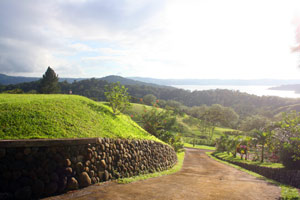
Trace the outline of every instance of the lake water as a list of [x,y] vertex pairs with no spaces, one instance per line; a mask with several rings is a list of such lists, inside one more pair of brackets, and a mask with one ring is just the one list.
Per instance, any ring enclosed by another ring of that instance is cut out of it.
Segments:
[[297,94],[293,91],[272,90],[267,89],[275,86],[273,85],[249,85],[245,86],[227,85],[171,85],[174,87],[193,91],[196,90],[202,90],[221,89],[227,89],[236,91],[245,92],[249,94],[253,94],[259,96],[274,96],[290,98],[300,98],[300,94]]

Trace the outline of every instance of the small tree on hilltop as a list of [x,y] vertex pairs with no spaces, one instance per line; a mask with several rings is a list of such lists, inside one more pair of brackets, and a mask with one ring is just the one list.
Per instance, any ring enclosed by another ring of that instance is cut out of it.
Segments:
[[114,114],[116,115],[123,111],[125,109],[130,106],[130,101],[129,103],[130,97],[127,92],[127,88],[126,88],[118,82],[117,83],[113,83],[105,86],[105,90],[106,90],[105,94],[106,98],[109,103],[109,104],[112,109]]
[[144,103],[147,105],[153,105],[155,102],[157,98],[155,98],[157,97],[152,94],[148,94],[144,96],[143,99]]
[[40,81],[39,89],[39,93],[46,94],[48,94],[59,93],[60,89],[59,85],[58,84],[58,76],[50,66],[47,69],[47,70],[43,76],[43,77]]

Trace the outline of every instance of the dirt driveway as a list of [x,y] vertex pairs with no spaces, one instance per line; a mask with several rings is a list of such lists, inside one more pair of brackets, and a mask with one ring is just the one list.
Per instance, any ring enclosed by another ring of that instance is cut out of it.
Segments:
[[234,168],[218,162],[208,157],[203,150],[191,149],[186,149],[186,154],[183,167],[181,171],[171,175],[140,181],[128,184],[119,184],[111,182],[98,186],[93,186],[77,191],[59,196],[53,197],[48,199],[59,199],[63,200],[68,199],[73,199],[80,200],[87,199],[120,200],[180,200],[184,199],[189,200],[201,200],[217,200],[221,199],[230,200],[259,200],[279,199],[280,195],[280,188],[264,181],[258,179]]

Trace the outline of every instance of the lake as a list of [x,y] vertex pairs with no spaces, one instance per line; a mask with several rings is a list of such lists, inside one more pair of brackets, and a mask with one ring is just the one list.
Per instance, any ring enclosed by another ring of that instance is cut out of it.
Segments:
[[270,90],[267,88],[275,87],[275,85],[249,85],[245,86],[229,85],[171,85],[174,87],[193,91],[196,90],[204,90],[221,89],[225,89],[243,92],[259,96],[274,96],[290,98],[300,98],[300,94],[297,94],[293,91],[274,90]]

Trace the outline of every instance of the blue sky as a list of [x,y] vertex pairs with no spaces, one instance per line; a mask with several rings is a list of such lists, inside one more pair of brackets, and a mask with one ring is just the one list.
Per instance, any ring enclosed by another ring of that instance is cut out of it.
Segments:
[[55,0],[50,1],[36,0],[19,1],[15,0],[1,0],[0,5],[0,73],[25,76],[41,76],[49,65],[62,77],[101,77],[109,75],[136,76],[159,78],[200,78],[245,79],[261,78],[296,79],[300,78],[299,59],[299,54],[290,50],[299,47],[300,39],[295,37],[300,28],[300,0],[254,0],[250,1],[242,0],[142,0]]

